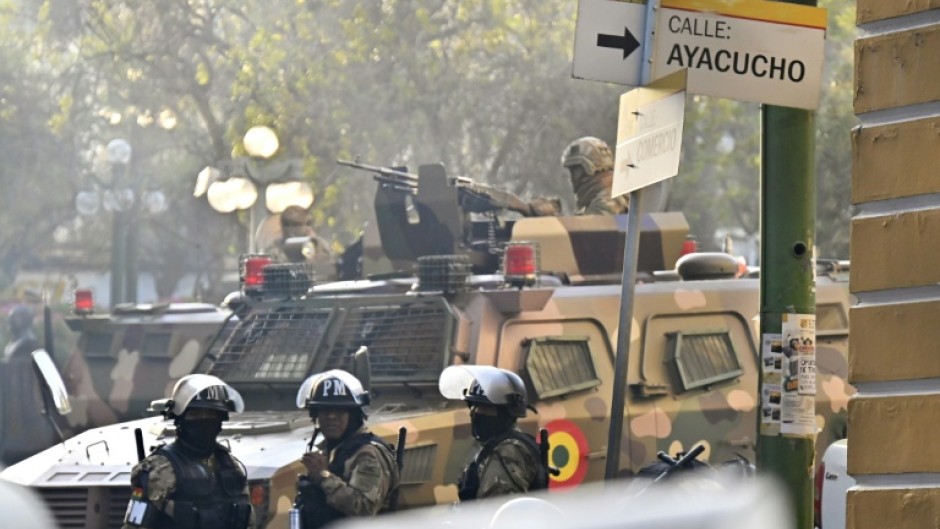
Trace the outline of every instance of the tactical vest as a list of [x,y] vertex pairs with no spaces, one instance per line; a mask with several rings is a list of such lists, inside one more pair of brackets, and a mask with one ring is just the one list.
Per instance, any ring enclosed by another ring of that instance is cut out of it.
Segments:
[[480,484],[480,465],[489,458],[501,442],[511,439],[518,440],[529,450],[537,464],[535,474],[528,485],[527,491],[546,489],[548,485],[548,474],[541,461],[539,448],[534,438],[530,435],[515,429],[511,429],[507,432],[493,438],[484,443],[481,449],[476,455],[471,463],[466,467],[458,484],[458,495],[461,501],[476,500]]
[[220,445],[216,445],[214,452],[215,458],[220,468],[214,473],[206,466],[198,456],[178,443],[162,446],[154,452],[165,456],[170,462],[177,480],[176,488],[171,498],[174,502],[172,522],[169,526],[175,529],[246,529],[250,518],[251,510],[249,499],[244,493],[247,482],[246,478],[226,449]]
[[[327,504],[325,495],[320,487],[314,484],[305,476],[301,476],[298,482],[298,496],[294,503],[300,506],[303,529],[318,529],[346,515]],[[346,462],[365,445],[374,444],[387,450],[391,453],[391,447],[380,438],[370,432],[366,432],[355,435],[341,444],[328,467],[329,472],[340,477],[344,476]]]

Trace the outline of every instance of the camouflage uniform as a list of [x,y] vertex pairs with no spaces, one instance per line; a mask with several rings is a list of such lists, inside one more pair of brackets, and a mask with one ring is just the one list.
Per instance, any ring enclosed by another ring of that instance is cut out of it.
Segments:
[[[468,491],[461,494],[461,499],[481,499],[495,496],[522,493],[538,487],[534,482],[539,475],[539,462],[534,440],[526,440],[523,436],[528,436],[514,428],[512,435],[503,436],[485,444],[475,457],[473,462],[465,470],[458,487],[462,491]],[[465,486],[475,481],[477,485],[473,498],[463,497],[473,493]]]
[[[132,500],[146,500],[150,506],[155,507],[165,516],[158,516],[156,525],[136,525],[125,523],[122,529],[137,529],[141,527],[152,529],[167,527],[174,527],[173,521],[176,514],[176,504],[177,478],[170,460],[158,451],[137,464],[133,469],[131,478],[132,488]],[[249,497],[246,477],[241,465],[228,451],[225,447],[218,445],[215,453],[198,462],[211,474],[216,475],[222,467],[233,468],[244,481],[240,495],[247,502]],[[249,517],[247,529],[254,529],[256,525],[253,517]]]
[[[307,211],[298,206],[289,206],[279,215],[279,223],[281,231],[281,236],[263,251],[272,256],[277,262],[305,262],[312,265],[324,261],[331,262],[331,254],[328,242],[317,235],[315,231],[310,225]],[[310,255],[304,255],[300,251],[290,252],[285,248],[285,243],[288,238],[308,237],[313,245],[314,253]]]
[[[371,516],[390,510],[393,493],[397,493],[399,478],[396,462],[390,448],[380,441],[376,442],[369,430],[364,425],[350,435],[341,443],[330,451],[326,449],[325,443],[321,443],[318,447],[330,456],[330,470],[324,471],[322,481],[315,485],[311,483],[307,487],[317,487],[323,492],[326,504],[345,516]],[[348,456],[343,452],[354,444],[360,445]],[[341,463],[342,469],[334,468],[334,463]],[[363,443],[356,443],[358,437]]]
[[522,493],[547,487],[548,481],[547,470],[540,460],[540,450],[533,437],[520,431],[516,426],[517,419],[525,416],[528,405],[525,388],[521,378],[513,372],[491,366],[478,366],[456,365],[449,367],[442,372],[439,382],[440,391],[445,398],[465,401],[471,410],[471,433],[483,445],[472,461],[465,469],[458,483],[458,496],[462,501],[479,499],[506,494]]
[[305,454],[303,459],[309,473],[298,478],[298,490],[295,502],[300,509],[303,529],[317,529],[339,519],[355,516],[371,516],[396,509],[399,483],[399,470],[391,447],[368,430],[364,424],[366,416],[363,407],[369,403],[369,395],[359,380],[348,372],[335,369],[309,376],[298,391],[297,406],[308,410],[318,429],[313,435],[322,432],[324,439],[318,446],[319,453]]
[[577,215],[608,214],[625,214],[629,207],[629,195],[622,195],[611,199],[614,159],[610,148],[604,141],[593,137],[584,137],[574,141],[566,147],[561,160],[562,165],[570,171],[572,185],[577,198]]
[[241,464],[216,439],[230,411],[244,411],[244,403],[238,392],[216,377],[195,373],[181,378],[176,384],[169,399],[164,400],[163,416],[174,421],[177,437],[173,443],[160,446],[148,457],[134,467],[131,478],[131,496],[124,519],[124,529],[246,529],[254,527],[246,474]]

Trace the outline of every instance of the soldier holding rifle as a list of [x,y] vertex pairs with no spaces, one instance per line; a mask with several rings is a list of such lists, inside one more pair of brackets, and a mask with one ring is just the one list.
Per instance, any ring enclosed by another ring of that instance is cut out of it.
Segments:
[[309,451],[303,455],[302,461],[308,472],[298,480],[298,494],[295,503],[302,529],[314,529],[323,527],[338,519],[355,516],[371,516],[394,509],[399,483],[399,471],[392,448],[368,430],[364,423],[366,415],[363,409],[369,402],[369,396],[358,379],[346,371],[332,370],[310,376],[302,385],[297,396],[297,407],[307,409],[316,426],[311,438],[311,449],[319,432],[324,438],[315,451]]

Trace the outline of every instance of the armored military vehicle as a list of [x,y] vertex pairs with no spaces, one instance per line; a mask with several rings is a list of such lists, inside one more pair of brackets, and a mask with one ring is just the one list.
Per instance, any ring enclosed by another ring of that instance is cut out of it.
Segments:
[[[625,216],[502,218],[501,204],[482,188],[462,186],[446,176],[441,166],[423,166],[412,184],[382,176],[376,197],[377,231],[365,233],[358,256],[345,255],[348,269],[374,275],[363,278],[319,283],[301,264],[272,264],[264,255],[245,258],[241,271],[248,309],[218,352],[208,356],[197,370],[221,377],[243,394],[248,409],[225,424],[221,439],[247,467],[252,501],[263,527],[286,528],[302,454],[314,430],[305,411],[295,408],[296,391],[309,374],[332,368],[351,369],[352,355],[364,345],[370,352],[372,403],[368,425],[392,443],[400,427],[408,429],[400,503],[402,508],[455,501],[457,477],[473,451],[468,409],[439,396],[438,377],[446,366],[459,363],[488,364],[518,371],[525,381],[537,412],[520,421],[525,430],[548,429],[551,461],[561,472],[551,478],[551,488],[569,488],[604,477],[619,315]],[[676,268],[689,227],[680,213],[654,213],[643,216],[631,338],[623,437],[619,446],[622,476],[629,476],[653,460],[660,449],[670,454],[703,442],[707,459],[721,462],[741,455],[753,461],[757,422],[759,280],[739,275],[738,262],[723,253],[685,256]],[[172,438],[173,425],[155,417],[89,431],[3,472],[2,478],[36,488],[51,507],[62,527],[118,528],[129,494],[129,472],[137,459],[133,431],[140,428],[148,448]],[[844,409],[851,389],[846,385],[849,293],[846,280],[824,267],[817,279],[819,447],[844,434]]]
[[67,416],[67,434],[73,435],[88,429],[147,416],[147,408],[152,400],[163,397],[179,378],[194,371],[205,354],[212,354],[210,347],[219,348],[224,340],[218,339],[232,313],[215,305],[204,303],[119,304],[109,313],[95,314],[90,290],[78,290],[76,294],[75,315],[65,321],[77,335],[76,347],[69,353],[62,373],[74,411]]

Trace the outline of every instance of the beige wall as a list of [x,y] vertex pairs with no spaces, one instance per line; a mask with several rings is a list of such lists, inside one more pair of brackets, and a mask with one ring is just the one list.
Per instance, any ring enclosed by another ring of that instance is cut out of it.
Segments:
[[857,0],[857,21],[860,30],[856,46],[855,112],[862,125],[852,133],[853,157],[852,199],[857,208],[852,224],[851,289],[860,300],[851,313],[850,380],[860,391],[849,407],[849,471],[860,484],[848,496],[847,529],[870,529],[886,527],[940,528],[940,349],[940,0]]

